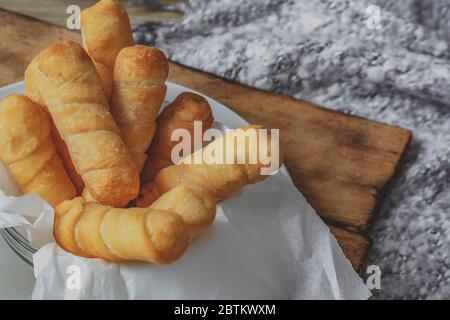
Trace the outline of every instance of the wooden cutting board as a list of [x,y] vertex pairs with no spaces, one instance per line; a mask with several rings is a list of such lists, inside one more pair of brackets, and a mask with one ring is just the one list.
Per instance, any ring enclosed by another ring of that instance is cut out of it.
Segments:
[[[250,122],[262,124],[268,127],[280,129],[282,145],[285,151],[285,162],[297,187],[330,227],[347,256],[357,270],[361,271],[370,242],[366,234],[373,217],[380,208],[412,135],[408,130],[333,111],[302,101],[278,94],[262,91],[227,81],[214,76],[173,63],[170,64],[170,80],[201,92],[228,106]],[[37,53],[55,41],[65,39],[80,41],[80,34],[67,29],[9,12],[0,10],[0,87],[23,79],[23,72],[30,61]]]

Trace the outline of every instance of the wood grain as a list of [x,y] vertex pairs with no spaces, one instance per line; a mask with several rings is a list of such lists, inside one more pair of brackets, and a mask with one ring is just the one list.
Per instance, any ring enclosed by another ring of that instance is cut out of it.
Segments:
[[[286,163],[295,183],[319,214],[326,220],[332,223],[331,230],[336,237],[344,252],[357,270],[361,270],[370,241],[362,234],[343,229],[366,230],[375,212],[384,199],[386,189],[392,179],[411,136],[410,131],[328,110],[307,102],[301,101],[277,94],[254,89],[226,81],[214,76],[171,63],[170,80],[189,87],[208,95],[231,108],[251,122],[263,124],[268,127],[280,129],[282,144],[285,150]],[[0,10],[0,36],[2,43],[0,50],[0,86],[23,80],[23,73],[27,65],[38,52],[55,41],[65,39],[80,41],[80,34],[33,19]]]
[[[94,0],[79,0],[75,1],[71,0],[18,0],[0,0],[0,8],[9,11],[18,13],[35,18],[56,25],[65,27],[68,16],[69,16],[66,12],[67,7],[71,5],[78,5],[82,10],[91,6],[98,1]],[[155,9],[147,6],[141,6],[131,5],[124,2],[124,4],[130,16],[132,23],[137,23],[145,21],[178,21],[182,19],[183,13],[178,11],[170,10]],[[180,0],[159,0],[158,3],[165,4],[170,4],[184,1]]]

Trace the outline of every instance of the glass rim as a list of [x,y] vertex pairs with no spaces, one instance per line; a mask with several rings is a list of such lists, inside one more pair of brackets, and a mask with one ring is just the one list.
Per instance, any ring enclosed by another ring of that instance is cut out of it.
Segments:
[[32,256],[39,250],[19,232],[14,227],[10,227],[6,228],[0,230],[0,234],[1,233],[5,241],[12,250],[25,262],[30,266],[33,267],[33,261]]

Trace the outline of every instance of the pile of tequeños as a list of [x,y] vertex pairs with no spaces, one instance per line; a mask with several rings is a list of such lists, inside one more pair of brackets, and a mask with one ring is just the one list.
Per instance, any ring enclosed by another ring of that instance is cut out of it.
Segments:
[[[63,41],[52,44],[33,59],[26,70],[24,78],[26,95],[13,94],[0,101],[0,157],[23,194],[35,193],[48,202],[55,210],[54,235],[58,244],[67,251],[86,258],[101,258],[112,262],[133,261],[145,261],[158,264],[171,264],[184,255],[190,241],[196,239],[212,225],[216,214],[216,203],[229,197],[247,185],[263,180],[267,176],[260,173],[261,161],[251,164],[237,160],[248,159],[249,146],[240,151],[233,150],[236,162],[220,164],[197,163],[188,160],[207,151],[212,145],[224,142],[259,126],[247,126],[236,132],[227,133],[210,143],[207,147],[198,149],[176,164],[172,163],[171,153],[176,142],[171,140],[172,131],[181,128],[194,132],[194,121],[201,121],[203,132],[211,127],[214,120],[211,108],[206,99],[196,93],[184,92],[158,115],[166,94],[166,83],[169,73],[169,63],[160,49],[134,44],[129,17],[119,1],[103,0],[81,12],[82,45],[71,41]],[[225,147],[223,157],[231,151]]]

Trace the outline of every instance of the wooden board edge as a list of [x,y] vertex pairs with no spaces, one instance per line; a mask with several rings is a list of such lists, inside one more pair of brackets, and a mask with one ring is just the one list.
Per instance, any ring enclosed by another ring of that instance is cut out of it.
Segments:
[[359,232],[363,234],[367,234],[377,217],[379,212],[381,212],[382,207],[386,199],[389,195],[389,191],[393,188],[403,166],[407,152],[413,137],[412,131],[397,126],[403,136],[404,141],[402,150],[400,150],[398,159],[396,162],[391,175],[385,182],[377,192],[375,199],[375,204],[369,217],[365,222],[363,220],[360,225],[354,226],[342,225],[345,229],[354,231]]
[[332,225],[328,225],[332,234],[334,235],[339,245],[347,258],[351,263],[356,272],[362,274],[365,264],[366,257],[369,249],[372,244],[372,241],[370,237]]
[[395,165],[393,173],[390,178],[385,183],[379,191],[377,195],[376,202],[372,213],[365,228],[360,229],[363,232],[367,232],[373,224],[374,220],[378,217],[378,213],[381,212],[382,207],[384,204],[386,199],[389,195],[390,190],[394,187],[396,181],[401,173],[403,166],[406,157],[407,151],[411,143],[414,134],[410,131],[405,129],[405,139],[406,139],[403,150],[402,150],[399,158]]

